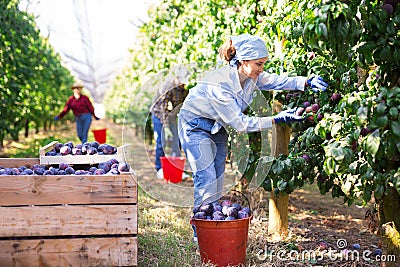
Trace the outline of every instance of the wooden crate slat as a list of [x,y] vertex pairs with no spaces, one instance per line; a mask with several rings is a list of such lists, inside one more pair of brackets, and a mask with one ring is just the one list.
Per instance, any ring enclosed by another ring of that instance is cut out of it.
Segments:
[[0,176],[0,206],[35,205],[75,204],[81,204],[122,203],[137,203],[137,185],[133,177],[127,173],[123,175],[59,175],[55,176],[33,175],[26,175],[10,176],[4,175]]
[[78,206],[69,205],[67,206],[48,206],[12,207],[0,208],[0,237],[7,237],[50,236],[87,235],[128,235],[137,234],[137,205],[96,205],[86,206],[76,205]]
[[32,167],[35,164],[39,164],[40,162],[38,158],[0,158],[0,167],[8,168],[24,166],[28,167]]
[[89,266],[137,266],[137,237],[125,237],[115,238],[111,237],[109,238],[87,238],[65,239],[10,240],[4,240],[0,241],[0,266],[42,267],[43,266],[80,266],[84,267]]

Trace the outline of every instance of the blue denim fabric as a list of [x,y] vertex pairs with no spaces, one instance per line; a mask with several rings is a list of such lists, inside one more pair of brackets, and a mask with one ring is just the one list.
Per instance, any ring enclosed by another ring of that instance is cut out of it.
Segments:
[[90,113],[85,113],[78,116],[75,116],[76,124],[76,128],[77,134],[82,143],[83,143],[87,142],[88,138],[88,133],[92,120],[92,114]]
[[171,114],[168,118],[169,129],[170,129],[172,136],[171,151],[171,155],[174,156],[180,157],[181,155],[181,147],[179,139],[178,129],[177,122],[177,117]]
[[191,168],[193,172],[194,186],[194,205],[200,205],[203,201],[207,199],[207,203],[211,202],[220,197],[218,193],[222,192],[226,158],[228,151],[227,141],[228,139],[228,135],[224,127],[215,134],[211,134],[211,130],[215,122],[214,120],[201,117],[193,119],[186,123],[181,118],[182,112],[179,118],[180,131],[179,132],[181,144]]
[[[154,115],[152,115],[153,128],[154,132],[154,136],[156,137],[156,141],[155,152],[156,152],[155,159],[155,167],[157,171],[162,168],[160,157],[165,156],[165,152],[164,148],[166,143],[165,136],[163,129],[164,126],[158,117]],[[172,135],[171,154],[173,156],[181,156],[181,151],[180,147],[176,117],[170,116],[168,118],[168,125]]]
[[159,118],[154,115],[152,115],[152,119],[153,125],[154,135],[156,139],[156,143],[155,150],[156,154],[155,155],[155,167],[157,171],[162,168],[160,157],[162,157],[165,155],[163,147],[163,143],[166,143],[161,139],[163,138],[162,131],[163,126]]

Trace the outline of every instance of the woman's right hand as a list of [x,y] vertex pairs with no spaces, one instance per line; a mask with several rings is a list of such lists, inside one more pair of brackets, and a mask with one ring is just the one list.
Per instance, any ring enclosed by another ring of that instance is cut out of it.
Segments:
[[59,116],[55,116],[54,119],[56,121],[60,120],[59,119]]
[[274,120],[275,124],[282,123],[287,123],[303,121],[304,119],[302,116],[296,115],[296,112],[297,108],[293,108],[288,110],[282,111],[273,117],[273,122]]

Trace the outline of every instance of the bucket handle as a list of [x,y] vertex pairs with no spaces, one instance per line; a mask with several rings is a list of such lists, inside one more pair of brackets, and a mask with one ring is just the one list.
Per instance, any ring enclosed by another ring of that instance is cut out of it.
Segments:
[[[251,207],[251,206],[250,202],[248,198],[243,192],[233,189],[229,191],[234,192],[236,192],[241,194],[245,199],[247,203],[250,210],[252,210]],[[200,206],[203,206],[204,202],[208,199],[218,194],[223,193],[221,192],[217,192],[213,194],[208,197],[201,202]]]

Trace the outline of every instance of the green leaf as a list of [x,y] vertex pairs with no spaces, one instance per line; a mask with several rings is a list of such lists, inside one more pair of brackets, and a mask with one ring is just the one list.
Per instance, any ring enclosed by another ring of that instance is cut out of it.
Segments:
[[386,108],[386,104],[382,102],[383,103],[379,103],[376,108],[376,111],[378,115],[383,115],[385,112]]
[[279,180],[277,184],[277,189],[278,187],[279,191],[284,191],[286,187],[287,183],[287,182],[283,180]]
[[386,116],[382,116],[378,118],[376,122],[377,126],[377,127],[381,128],[385,128],[387,125],[389,121],[387,116],[385,115]]
[[391,107],[389,110],[389,114],[393,119],[397,119],[399,113],[397,108],[395,107]]
[[356,121],[358,126],[364,125],[367,120],[368,116],[367,118],[368,113],[368,109],[369,108],[361,106],[363,107],[360,107],[357,111]]
[[385,185],[381,184],[378,186],[377,187],[374,192],[374,196],[377,198],[381,198],[383,196],[384,190],[384,186]]
[[331,133],[332,136],[336,136],[341,129],[342,129],[343,125],[341,122],[338,122],[336,123],[332,126]]
[[320,31],[321,32],[323,37],[328,38],[328,33],[326,25],[324,23],[320,23],[319,25]]
[[400,137],[400,122],[398,121],[391,121],[390,125],[391,131],[392,129],[393,134],[399,137]]
[[377,129],[367,137],[365,144],[365,148],[366,152],[370,154],[374,157],[378,151],[381,141],[379,129]]

